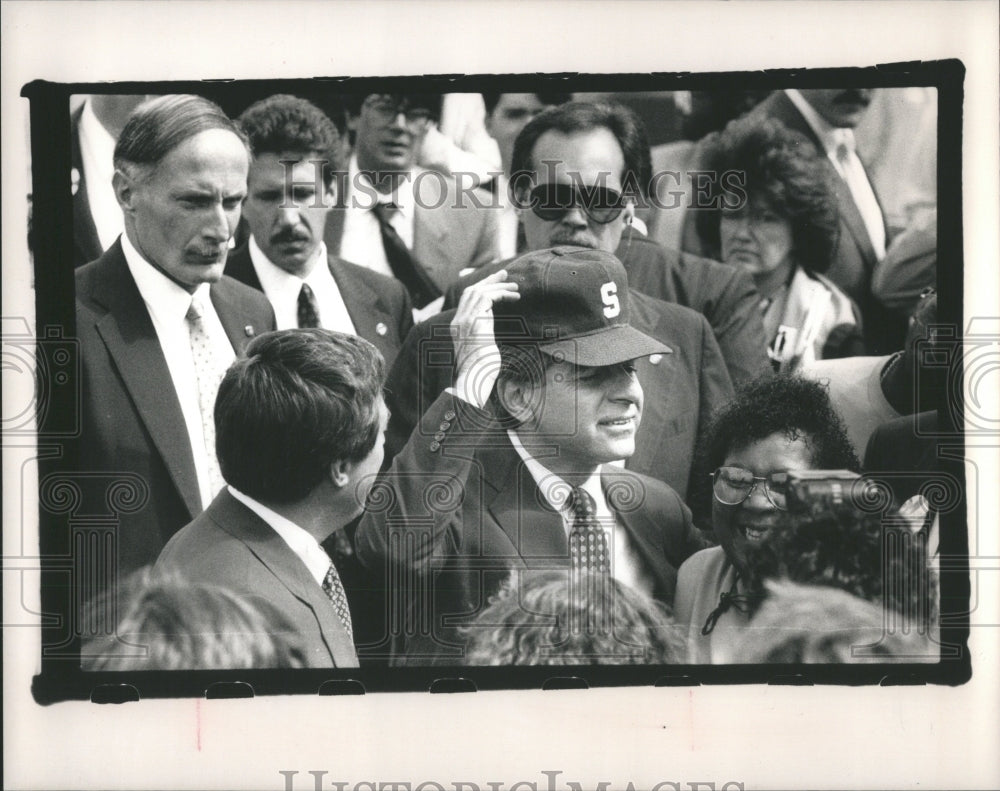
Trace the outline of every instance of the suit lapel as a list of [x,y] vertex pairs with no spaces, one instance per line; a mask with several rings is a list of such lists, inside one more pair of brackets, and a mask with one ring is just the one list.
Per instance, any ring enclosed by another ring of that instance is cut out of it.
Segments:
[[485,503],[491,515],[514,547],[518,556],[530,563],[542,559],[568,561],[568,543],[561,515],[548,506],[531,475],[508,440],[504,439],[502,446],[488,449],[478,455],[482,466]]
[[[359,278],[355,276],[334,256],[329,256],[328,261],[330,270],[341,294],[357,335],[372,342],[385,357],[393,356],[394,351],[387,339],[387,328],[392,325],[392,318],[382,307],[378,294]],[[381,333],[377,329],[380,324],[384,327]]]
[[224,330],[237,356],[241,355],[248,342],[255,336],[258,331],[266,331],[268,327],[257,327],[247,322],[247,315],[243,309],[243,303],[237,296],[232,293],[231,283],[219,282],[210,287],[210,296],[214,307]]
[[250,551],[292,595],[312,610],[320,626],[321,633],[337,667],[356,666],[357,662],[353,643],[329,599],[301,560],[275,531],[255,513],[223,490],[206,513],[218,526],[243,543]]
[[[324,234],[324,240],[329,254],[339,256],[341,243],[343,235],[346,212],[346,208],[338,208],[336,206],[328,212]],[[365,262],[354,262],[362,264]]]
[[125,261],[119,241],[102,258],[102,278],[93,295],[109,309],[98,321],[96,327],[148,432],[192,518],[201,511],[200,493],[184,419],[168,367],[151,320]]
[[602,486],[609,506],[615,513],[618,522],[625,528],[632,546],[642,558],[647,569],[655,579],[655,598],[669,600],[673,593],[674,585],[668,572],[674,571],[665,560],[666,552],[663,543],[663,526],[654,522],[649,508],[633,507],[632,504],[642,505],[642,482],[634,476],[612,467],[604,467],[602,471]]

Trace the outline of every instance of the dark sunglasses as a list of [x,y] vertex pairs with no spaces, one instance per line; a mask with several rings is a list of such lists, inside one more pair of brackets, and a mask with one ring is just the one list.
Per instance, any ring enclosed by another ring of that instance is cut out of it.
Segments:
[[534,187],[528,194],[528,205],[521,208],[530,208],[535,215],[545,221],[551,222],[559,220],[574,207],[580,207],[590,219],[600,224],[607,224],[621,215],[625,207],[625,202],[622,195],[614,190],[600,186],[588,187],[557,183],[546,183]]
[[765,496],[774,507],[780,510],[787,510],[788,472],[776,472],[764,477],[754,475],[752,471],[740,467],[726,466],[718,468],[711,476],[713,481],[713,493],[716,500],[725,505],[737,506],[747,500],[758,485],[762,485]]

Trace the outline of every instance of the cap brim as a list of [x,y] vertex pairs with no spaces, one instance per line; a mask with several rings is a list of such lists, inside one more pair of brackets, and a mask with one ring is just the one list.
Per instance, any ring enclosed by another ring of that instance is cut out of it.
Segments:
[[540,345],[539,350],[549,355],[577,365],[599,367],[619,364],[631,360],[658,354],[671,354],[672,348],[630,326],[623,325],[605,329],[592,334]]

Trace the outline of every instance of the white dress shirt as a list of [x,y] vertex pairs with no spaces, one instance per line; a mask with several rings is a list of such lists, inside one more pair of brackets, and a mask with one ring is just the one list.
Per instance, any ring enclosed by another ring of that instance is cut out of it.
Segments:
[[[192,450],[203,508],[207,506],[216,494],[211,488],[206,457],[216,451],[206,446],[199,403],[198,386],[191,346],[189,325],[186,319],[193,295],[181,287],[144,259],[129,240],[126,233],[121,238],[126,262],[150,316],[180,404]],[[203,321],[215,354],[228,365],[235,360],[235,352],[222,326],[209,295],[209,283],[199,285],[197,291],[204,309]]]
[[[596,506],[596,517],[605,532],[611,552],[611,574],[618,581],[648,596],[652,597],[654,585],[639,554],[631,544],[627,531],[619,522],[607,502],[601,482],[599,467],[581,486],[593,499]],[[567,538],[574,524],[574,513],[566,495],[572,488],[566,481],[551,471],[532,456],[515,431],[507,430],[508,437],[549,505],[561,515]]]
[[113,157],[116,140],[97,119],[89,99],[84,102],[78,126],[79,143],[88,204],[102,249],[107,250],[124,231],[123,215],[114,192],[112,181],[114,172]]
[[303,284],[308,284],[316,300],[320,327],[356,336],[356,330],[348,312],[344,299],[327,263],[327,248],[322,241],[318,246],[311,271],[304,279],[290,273],[270,261],[256,242],[252,235],[249,242],[249,252],[251,260],[265,294],[270,302],[275,314],[277,330],[298,328],[298,300]]
[[[345,217],[340,249],[340,257],[388,276],[395,277],[385,254],[378,219],[372,210],[376,203],[393,203],[397,209],[391,216],[390,223],[408,249],[412,250],[414,241],[415,205],[413,173],[409,172],[400,177],[395,192],[387,194],[376,193],[368,177],[360,173],[356,156],[352,155],[349,166]],[[362,190],[356,187],[363,185]]]
[[[884,220],[882,211],[863,165],[857,155],[853,130],[849,128],[835,128],[820,116],[798,90],[788,89],[784,92],[800,112],[821,142],[829,159],[841,177],[847,184],[864,223],[878,259],[884,258],[886,244]],[[843,161],[837,152],[842,147],[846,149],[846,156]]]
[[322,586],[325,577],[332,561],[315,538],[308,532],[291,521],[230,485],[227,486],[229,493],[255,513],[273,529],[304,564],[317,583]]

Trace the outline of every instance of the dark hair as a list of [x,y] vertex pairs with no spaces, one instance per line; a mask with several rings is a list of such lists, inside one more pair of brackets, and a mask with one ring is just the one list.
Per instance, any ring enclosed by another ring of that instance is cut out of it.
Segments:
[[621,177],[626,191],[644,198],[648,197],[651,174],[651,160],[647,134],[643,123],[633,111],[620,105],[608,103],[570,102],[542,111],[524,127],[515,141],[511,159],[512,183],[518,184],[517,174],[535,171],[532,155],[535,145],[540,137],[548,131],[556,131],[566,135],[598,129],[607,129],[614,135],[623,153],[625,169]]
[[[549,92],[536,92],[533,94],[543,105],[550,106],[557,106],[568,102],[572,100],[573,93]],[[487,116],[491,114],[499,102],[501,97],[508,92],[491,92],[482,94]]]
[[329,472],[329,465],[338,460],[358,462],[371,452],[381,431],[379,406],[384,378],[384,361],[379,351],[365,339],[322,329],[293,329],[262,334],[248,345],[246,358],[233,363],[221,383],[215,405],[216,447],[223,478],[239,490],[262,503],[291,503],[306,497]]
[[266,599],[245,596],[223,587],[207,583],[193,583],[173,574],[152,573],[145,567],[125,580],[116,595],[123,600],[124,614],[113,635],[99,637],[87,645],[84,658],[85,670],[93,671],[288,668],[306,667],[305,653],[295,627]]
[[115,169],[127,170],[129,166],[153,168],[171,151],[188,139],[204,131],[219,129],[231,132],[249,149],[247,138],[240,128],[214,103],[202,97],[193,95],[168,95],[155,98],[138,106],[129,117],[118,139],[114,151],[113,160]]
[[326,114],[315,105],[304,99],[279,93],[252,104],[236,120],[247,135],[253,155],[272,154],[278,155],[289,153],[304,155],[315,153],[324,161],[323,170],[324,183],[329,187],[336,172],[342,168],[340,160],[340,141],[337,127]]
[[[730,122],[722,132],[705,138],[704,169],[718,175],[733,171],[740,172],[746,177],[743,186],[748,199],[764,198],[775,213],[790,223],[795,261],[808,272],[823,272],[831,265],[838,238],[839,218],[836,191],[829,167],[811,141],[798,132],[787,128],[779,120],[751,115]],[[711,207],[698,211],[696,222],[699,233],[714,257],[721,258],[719,228],[723,210],[722,191],[726,186],[722,178],[713,178],[711,182],[712,196]]]
[[565,569],[551,571],[514,571],[491,602],[463,632],[468,639],[465,661],[469,665],[657,664],[680,663],[684,654],[682,638],[668,611],[664,606],[611,577],[597,574],[577,576]]
[[814,469],[846,469],[859,472],[861,466],[841,420],[834,410],[826,387],[818,382],[792,374],[766,374],[738,388],[733,400],[713,415],[694,463],[691,502],[701,521],[711,513],[711,489],[709,474],[723,464],[728,453],[776,433],[782,434],[790,440],[802,439],[809,448]]
[[758,543],[747,545],[745,562],[753,571],[751,586],[762,593],[766,580],[786,579],[794,582],[838,588],[862,599],[881,604],[904,618],[910,626],[928,627],[931,615],[934,586],[927,564],[926,535],[913,529],[899,517],[844,509],[816,514],[784,512],[777,515],[774,524]]
[[363,94],[348,94],[344,96],[344,106],[348,114],[353,117],[360,115],[363,104],[368,97],[374,95],[381,95],[390,96],[397,101],[406,101],[409,107],[416,107],[427,109],[435,119],[440,117],[443,95],[439,93],[381,93],[372,92]]

